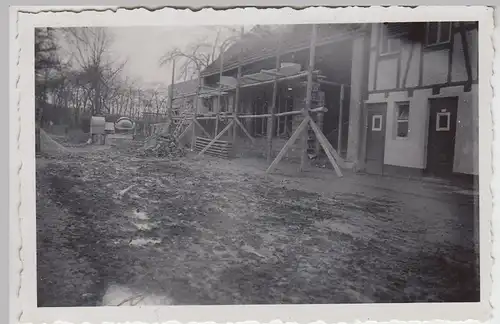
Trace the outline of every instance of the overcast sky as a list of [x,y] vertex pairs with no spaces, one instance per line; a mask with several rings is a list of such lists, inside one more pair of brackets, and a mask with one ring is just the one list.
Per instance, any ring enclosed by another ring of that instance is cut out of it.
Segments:
[[215,32],[206,27],[199,26],[190,28],[160,27],[132,27],[110,28],[115,37],[112,50],[113,54],[121,58],[129,58],[124,71],[125,75],[143,82],[146,86],[157,84],[164,84],[165,86],[171,83],[171,65],[160,67],[159,62],[162,55],[175,47],[184,48],[200,39],[211,40],[215,39]]

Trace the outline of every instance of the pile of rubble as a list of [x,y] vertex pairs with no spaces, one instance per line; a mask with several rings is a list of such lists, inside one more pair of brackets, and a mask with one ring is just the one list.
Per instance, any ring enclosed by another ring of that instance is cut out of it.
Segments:
[[162,133],[164,134],[156,134],[146,139],[145,143],[141,152],[141,156],[146,156],[164,158],[181,157],[185,155],[186,153],[185,149],[182,147],[174,136],[170,134]]

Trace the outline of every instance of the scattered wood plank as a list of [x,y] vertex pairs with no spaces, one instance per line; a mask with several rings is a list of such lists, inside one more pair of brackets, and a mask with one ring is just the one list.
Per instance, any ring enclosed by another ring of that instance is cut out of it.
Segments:
[[224,133],[228,131],[230,127],[234,124],[234,119],[233,119],[211,142],[201,151],[199,152],[198,156],[204,155],[203,154],[213,144],[221,137],[225,134]]
[[221,141],[217,141],[217,143],[213,143],[209,148],[208,145],[211,141],[211,139],[201,137],[197,137],[195,147],[195,151],[200,152],[204,151],[205,154],[212,156],[223,158],[229,158],[231,154],[232,150],[232,144],[229,142]]

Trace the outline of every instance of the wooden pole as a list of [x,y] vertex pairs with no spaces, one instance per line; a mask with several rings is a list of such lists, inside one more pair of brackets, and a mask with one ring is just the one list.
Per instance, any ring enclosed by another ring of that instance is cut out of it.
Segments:
[[[282,104],[281,97],[281,91],[279,91],[277,102],[277,109],[278,113],[281,113],[282,109],[282,107],[281,102]],[[282,130],[280,128],[280,117],[278,117],[277,120],[277,136],[280,136]]]
[[194,126],[194,122],[193,120],[179,136],[177,139],[177,141],[180,141],[188,132],[188,130],[192,127],[196,127]]
[[217,97],[217,105],[215,125],[214,137],[218,134],[219,122],[219,116],[221,105],[221,100],[222,84],[221,84],[223,73],[223,65],[224,51],[222,45],[221,48],[220,60],[219,79],[219,85],[218,89],[219,89]]
[[274,77],[272,101],[269,111],[270,116],[268,120],[267,131],[267,161],[270,162],[272,161],[272,141],[274,130],[274,122],[275,118],[274,114],[275,114],[278,91],[278,76],[280,71],[281,59],[280,54],[281,56],[281,39],[280,37],[276,58],[276,74]]
[[174,97],[174,93],[175,73],[175,59],[173,60],[172,71],[171,84],[169,94],[169,105],[167,109],[168,122],[167,127],[167,133],[170,135],[173,124],[172,114]]
[[339,108],[339,112],[338,119],[339,117],[338,124],[338,130],[337,147],[337,151],[340,155],[341,154],[342,146],[342,142],[343,122],[343,112],[344,92],[344,85],[341,85],[340,90]]
[[[237,81],[237,83],[235,91],[235,102],[233,115],[233,119],[237,120],[238,116],[239,109],[240,103],[240,98],[241,76],[242,69],[241,64],[241,60],[243,52],[243,47],[242,45],[238,55]],[[232,141],[233,143],[233,147],[234,147],[237,137],[237,123],[232,123],[233,125],[232,135],[233,137]],[[241,41],[243,39],[244,31],[244,27],[242,26],[240,30],[241,35],[240,37]]]
[[198,73],[198,82],[197,93],[195,97],[194,96],[194,100],[193,107],[194,105],[193,112],[193,117],[192,132],[191,145],[191,149],[193,152],[195,148],[196,138],[196,124],[193,122],[196,120],[198,112],[198,106],[199,96],[201,89],[201,73]]
[[[303,110],[304,117],[309,117],[309,111],[311,108],[312,97],[313,75],[314,68],[315,62],[316,40],[317,34],[317,27],[314,23],[312,26],[310,46],[309,59],[308,73],[307,78],[306,95],[306,99],[305,106]],[[305,168],[308,161],[307,151],[308,147],[308,139],[309,135],[307,126],[303,131],[302,140],[302,151],[301,162],[300,166],[299,171],[303,171]]]

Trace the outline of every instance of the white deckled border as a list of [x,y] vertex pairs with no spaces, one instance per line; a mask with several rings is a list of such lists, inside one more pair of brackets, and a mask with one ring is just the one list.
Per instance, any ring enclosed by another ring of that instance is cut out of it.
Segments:
[[[438,323],[454,320],[485,321],[490,317],[491,269],[491,243],[493,231],[491,226],[492,204],[492,194],[499,182],[489,182],[493,174],[492,152],[499,152],[500,140],[493,144],[492,127],[492,118],[500,118],[491,109],[492,90],[497,86],[489,81],[499,82],[500,77],[495,74],[491,80],[493,51],[493,9],[483,7],[420,7],[414,8],[390,7],[350,8],[262,9],[253,8],[222,10],[204,9],[195,13],[189,9],[177,10],[168,8],[152,11],[145,9],[128,9],[96,7],[97,11],[82,7],[59,7],[48,13],[48,7],[11,7],[11,59],[10,144],[10,216],[12,284],[11,291],[12,303],[11,310],[18,321],[25,323],[99,323],[146,321],[152,323],[218,322],[273,323],[320,323],[374,321],[387,322],[413,321],[417,320]],[[68,308],[36,308],[35,171],[34,148],[34,55],[33,51],[34,27],[93,26],[192,26],[194,21],[199,25],[220,25],[222,21],[225,25],[290,23],[371,23],[381,21],[429,21],[434,20],[479,20],[480,75],[479,90],[480,140],[479,144],[480,196],[481,222],[480,229],[482,303],[402,304],[299,305],[175,306]],[[500,65],[497,59],[495,71]],[[496,98],[494,102],[500,104],[500,99]],[[493,229],[500,230],[497,223]],[[170,319],[177,321],[164,322]]]

